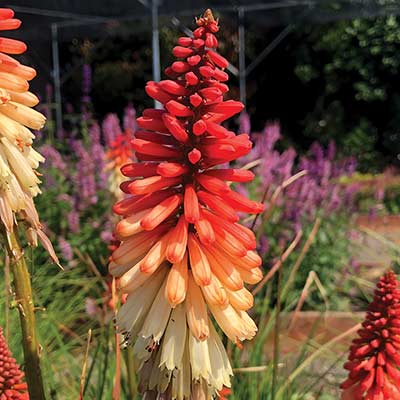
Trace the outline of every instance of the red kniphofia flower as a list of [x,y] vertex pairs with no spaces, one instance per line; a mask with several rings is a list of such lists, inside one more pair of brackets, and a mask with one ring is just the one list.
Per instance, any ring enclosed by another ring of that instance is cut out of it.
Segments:
[[124,181],[124,177],[121,172],[121,167],[132,161],[134,157],[134,151],[131,142],[133,138],[133,131],[127,128],[124,132],[116,136],[105,155],[106,161],[106,170],[109,174],[109,188],[112,193],[114,193],[117,199],[122,199],[123,194],[119,188],[120,184]]
[[29,400],[29,395],[27,391],[27,385],[23,382],[24,374],[20,369],[16,361],[12,356],[4,337],[2,328],[0,326],[0,400]]
[[368,309],[366,318],[358,332],[359,337],[353,340],[348,360],[344,367],[349,371],[348,379],[340,386],[343,390],[342,399],[347,400],[393,400],[400,399],[400,292],[399,283],[393,271],[388,271],[380,280],[374,293],[374,298]]
[[226,68],[229,62],[215,51],[219,43],[214,35],[220,28],[209,9],[197,22],[198,27],[193,33],[193,37],[181,37],[172,53],[179,59],[164,71],[169,79],[158,82],[148,82],[146,89],[148,95],[162,104],[163,109],[146,109],[137,121],[140,128],[132,142],[138,161],[122,166],[122,173],[131,180],[121,183],[121,189],[129,196],[115,204],[114,211],[123,217],[116,227],[115,234],[121,243],[111,256],[110,273],[118,277],[121,290],[129,296],[117,315],[117,324],[127,343],[136,341],[134,351],[141,379],[140,387],[142,392],[154,391],[165,393],[165,399],[214,398],[226,387],[230,387],[231,368],[225,351],[208,315],[208,309],[225,334],[236,344],[253,337],[258,329],[246,311],[253,306],[253,297],[243,284],[255,284],[262,279],[261,259],[255,251],[256,243],[253,231],[239,224],[239,213],[261,213],[263,205],[248,199],[235,191],[230,182],[249,182],[254,177],[252,172],[219,165],[228,163],[248,153],[252,146],[247,133],[237,135],[220,124],[243,109],[243,103],[222,99],[228,90]]
[[218,392],[218,400],[228,400],[229,395],[233,392],[232,391],[230,388],[224,387]]
[[109,161],[109,165],[106,167],[110,169],[114,168],[119,170],[120,168],[132,160],[133,154],[133,149],[131,143],[133,136],[133,132],[126,130],[126,131],[117,136],[114,141],[110,144],[110,148],[106,154],[106,160]]

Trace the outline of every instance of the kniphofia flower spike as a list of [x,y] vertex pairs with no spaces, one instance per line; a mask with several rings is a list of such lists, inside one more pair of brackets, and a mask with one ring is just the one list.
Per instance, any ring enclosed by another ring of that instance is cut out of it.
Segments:
[[133,138],[133,130],[127,129],[117,136],[114,141],[110,144],[110,148],[105,155],[107,163],[106,164],[106,170],[109,174],[109,190],[119,199],[123,197],[123,192],[119,189],[119,185],[124,181],[124,177],[121,172],[121,168],[133,159],[134,153],[131,141]]
[[366,318],[362,325],[362,329],[358,332],[359,337],[353,340],[348,360],[344,367],[349,371],[348,379],[340,386],[343,390],[342,400],[400,400],[400,290],[399,283],[394,273],[390,271],[381,278],[374,293],[374,298],[368,309]]
[[27,385],[23,382],[24,374],[20,369],[14,358],[13,358],[3,335],[2,329],[0,326],[0,400],[29,400],[29,396],[27,390]]
[[[22,41],[0,37],[0,219],[7,232],[12,232],[16,219],[23,220],[28,230],[28,236],[30,243],[36,245],[38,237],[55,261],[59,263],[50,242],[42,231],[38,215],[32,198],[40,193],[39,185],[40,181],[36,169],[44,159],[32,146],[34,136],[30,129],[41,129],[45,122],[45,116],[31,108],[40,102],[37,97],[29,91],[29,81],[35,77],[36,72],[33,68],[23,65],[8,54],[17,55],[25,52],[26,46]],[[11,30],[18,29],[21,24],[20,20],[13,18],[14,12],[10,9],[0,9],[0,30]]]
[[164,71],[169,78],[160,82],[149,82],[145,88],[148,95],[163,104],[163,109],[146,109],[137,121],[140,128],[132,142],[138,161],[122,167],[123,174],[131,179],[121,184],[121,189],[130,196],[114,205],[114,211],[123,217],[116,227],[115,235],[122,243],[113,253],[109,271],[120,280],[120,289],[129,296],[117,315],[117,325],[127,344],[134,341],[134,352],[140,376],[140,388],[146,399],[152,399],[162,392],[165,399],[211,399],[230,387],[231,368],[224,348],[211,320],[210,313],[224,333],[239,346],[241,341],[255,337],[257,327],[246,311],[253,306],[253,297],[243,284],[255,284],[262,279],[261,259],[255,251],[256,243],[253,231],[239,224],[238,213],[260,213],[264,205],[249,200],[232,189],[229,182],[247,182],[254,178],[250,171],[228,168],[226,164],[249,152],[252,145],[246,133],[236,135],[220,124],[243,109],[241,102],[222,99],[228,89],[226,68],[229,62],[215,51],[219,44],[215,35],[220,27],[209,9],[203,16],[197,20],[198,27],[193,33],[193,37],[181,37],[172,52],[178,59]]

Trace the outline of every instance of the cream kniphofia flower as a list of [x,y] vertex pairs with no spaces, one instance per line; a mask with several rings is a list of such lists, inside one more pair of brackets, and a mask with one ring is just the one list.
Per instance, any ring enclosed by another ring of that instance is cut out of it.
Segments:
[[[23,65],[9,55],[16,55],[24,53],[27,47],[24,43],[18,40],[0,37],[0,219],[7,232],[12,232],[17,220],[23,220],[27,228],[28,239],[32,245],[36,245],[38,237],[53,259],[58,264],[58,260],[49,240],[42,230],[38,215],[33,200],[36,195],[40,193],[39,185],[40,183],[39,174],[36,170],[44,159],[32,146],[34,135],[31,131],[41,129],[45,123],[45,117],[40,113],[32,108],[39,103],[39,99],[29,91],[29,81],[36,77],[36,72],[33,68]],[[10,9],[0,9],[0,30],[11,30],[18,29],[21,24],[20,20],[13,18],[14,12]]]

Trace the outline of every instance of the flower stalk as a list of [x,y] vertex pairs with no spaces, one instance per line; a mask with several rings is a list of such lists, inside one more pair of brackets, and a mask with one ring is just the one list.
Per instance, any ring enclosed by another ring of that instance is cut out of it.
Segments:
[[10,258],[10,265],[13,278],[14,289],[19,312],[22,331],[22,342],[23,346],[26,381],[27,381],[30,400],[45,400],[45,394],[40,365],[40,347],[37,334],[36,327],[35,308],[33,298],[30,275],[23,251],[16,234],[18,228],[14,227],[13,231],[6,233],[4,229],[2,231],[7,252]]
[[282,274],[282,269],[279,269],[276,279],[277,295],[277,300],[275,320],[274,342],[273,365],[271,399],[274,400],[276,399],[276,393],[278,374],[279,355],[280,337],[281,299]]
[[136,374],[135,370],[134,359],[133,348],[129,347],[125,353],[125,358],[127,373],[127,375],[129,391],[130,398],[135,399],[137,396],[137,389]]

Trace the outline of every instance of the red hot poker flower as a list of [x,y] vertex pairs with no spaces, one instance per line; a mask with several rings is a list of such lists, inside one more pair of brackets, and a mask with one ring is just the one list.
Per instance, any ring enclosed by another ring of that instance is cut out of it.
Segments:
[[29,400],[29,395],[27,391],[27,385],[23,382],[24,374],[20,369],[16,361],[12,356],[4,337],[2,329],[0,326],[0,400]]
[[123,194],[119,188],[124,179],[124,177],[121,172],[121,167],[122,167],[133,159],[134,154],[131,142],[133,137],[133,133],[130,129],[126,129],[124,132],[116,136],[115,140],[110,145],[110,149],[105,153],[106,163],[105,169],[109,174],[109,190],[115,195],[117,199],[122,199]]
[[218,393],[218,400],[228,400],[229,395],[232,393],[231,389],[226,387],[223,387]]
[[116,203],[113,210],[124,218],[116,226],[115,235],[122,242],[111,258],[110,273],[119,278],[122,291],[129,294],[127,300],[118,313],[117,324],[127,344],[135,340],[134,352],[141,379],[140,388],[143,393],[154,391],[165,394],[165,399],[215,398],[226,387],[230,387],[231,368],[226,353],[209,317],[209,310],[226,335],[236,344],[254,337],[258,328],[246,312],[253,305],[253,297],[243,284],[255,284],[262,279],[261,259],[255,251],[256,241],[252,231],[238,223],[238,213],[260,213],[264,205],[248,199],[232,189],[230,182],[246,182],[254,179],[251,172],[225,167],[215,168],[250,152],[251,143],[246,133],[237,135],[220,124],[243,109],[243,104],[233,100],[224,101],[223,96],[228,90],[226,68],[229,62],[216,52],[218,44],[215,34],[220,28],[209,9],[198,21],[192,37],[181,37],[172,53],[179,59],[164,71],[169,78],[160,82],[149,82],[146,87],[146,94],[163,104],[163,109],[146,109],[137,121],[140,128],[132,142],[138,161],[123,166],[122,173],[132,180],[121,183],[121,189],[130,196]]
[[367,311],[366,319],[362,325],[362,329],[358,331],[359,338],[353,340],[348,361],[344,366],[349,372],[349,378],[340,386],[343,390],[342,400],[393,400],[400,399],[400,292],[399,283],[393,271],[388,271],[380,280],[374,293],[374,298]]

